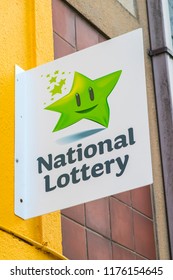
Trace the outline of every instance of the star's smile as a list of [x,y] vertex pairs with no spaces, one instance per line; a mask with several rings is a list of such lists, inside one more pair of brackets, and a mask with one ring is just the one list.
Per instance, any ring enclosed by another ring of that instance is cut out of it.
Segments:
[[96,106],[90,107],[90,108],[78,111],[74,111],[77,113],[87,113],[91,111],[96,107],[99,105],[94,105]]

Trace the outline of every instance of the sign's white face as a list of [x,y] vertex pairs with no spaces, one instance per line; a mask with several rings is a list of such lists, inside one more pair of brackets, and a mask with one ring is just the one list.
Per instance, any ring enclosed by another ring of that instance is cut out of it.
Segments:
[[61,209],[142,186],[152,183],[152,177],[148,121],[143,50],[142,32],[140,29],[108,41],[25,72],[20,71],[16,76],[16,145],[15,214],[25,219]]

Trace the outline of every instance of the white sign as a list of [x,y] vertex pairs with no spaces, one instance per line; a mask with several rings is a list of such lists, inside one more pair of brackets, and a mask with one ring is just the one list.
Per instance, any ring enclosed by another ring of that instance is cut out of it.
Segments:
[[16,114],[15,191],[15,214],[25,219],[40,215],[82,203],[143,186],[152,183],[152,175],[146,93],[142,31],[138,29],[134,31],[65,57],[35,68],[25,72],[17,66],[16,71]]

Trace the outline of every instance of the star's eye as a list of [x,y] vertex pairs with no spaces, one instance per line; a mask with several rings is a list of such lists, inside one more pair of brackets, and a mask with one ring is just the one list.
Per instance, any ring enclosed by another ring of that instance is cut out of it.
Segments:
[[77,106],[80,106],[81,104],[80,95],[77,93],[75,94]]
[[90,100],[93,101],[94,99],[94,92],[92,87],[89,87],[88,91],[89,89]]

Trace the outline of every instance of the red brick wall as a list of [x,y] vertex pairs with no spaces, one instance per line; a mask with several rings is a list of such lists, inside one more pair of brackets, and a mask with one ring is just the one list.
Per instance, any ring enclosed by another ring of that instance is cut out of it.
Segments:
[[[63,249],[64,255],[70,259],[150,259],[156,259],[153,226],[152,212],[150,194],[150,187],[146,186],[138,189],[102,199],[66,209],[62,211],[62,227]],[[55,59],[96,44],[107,39],[95,28],[72,8],[63,1],[59,0],[52,0],[53,10],[54,49]]]

